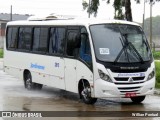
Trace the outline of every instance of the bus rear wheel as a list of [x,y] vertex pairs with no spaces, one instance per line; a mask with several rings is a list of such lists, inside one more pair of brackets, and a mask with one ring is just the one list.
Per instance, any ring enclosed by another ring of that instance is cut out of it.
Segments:
[[145,98],[145,96],[139,96],[135,97],[131,97],[130,99],[131,99],[133,103],[141,103]]
[[30,72],[26,72],[28,73],[25,73],[24,79],[25,77],[24,81],[25,87],[27,90],[31,90],[35,88],[35,86],[33,82],[32,81],[31,73]]
[[34,83],[35,85],[35,89],[37,90],[41,90],[43,86],[42,84]]
[[41,90],[43,85],[41,84],[36,83],[32,82],[32,77],[30,72],[28,72],[26,73],[24,78],[26,78],[24,80],[25,88],[29,90]]
[[97,100],[97,98],[92,98],[91,95],[91,90],[90,86],[88,82],[84,82],[83,80],[83,86],[80,94],[81,94],[82,99],[84,103],[89,104],[94,104]]

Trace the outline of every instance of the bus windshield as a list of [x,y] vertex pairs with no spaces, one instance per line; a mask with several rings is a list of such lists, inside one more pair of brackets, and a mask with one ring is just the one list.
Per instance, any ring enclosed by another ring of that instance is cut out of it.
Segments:
[[126,63],[143,62],[151,60],[152,57],[150,49],[146,38],[141,28],[138,26],[123,24],[102,24],[98,25],[91,25],[90,28],[93,41],[95,49],[96,57],[98,60],[102,61],[118,63]]

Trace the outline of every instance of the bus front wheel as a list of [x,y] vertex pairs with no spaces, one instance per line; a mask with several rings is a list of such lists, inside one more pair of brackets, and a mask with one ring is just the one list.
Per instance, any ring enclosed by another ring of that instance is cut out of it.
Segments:
[[133,103],[141,103],[145,98],[145,96],[139,96],[135,97],[131,97],[130,99],[131,99]]
[[89,83],[85,81],[85,83],[83,80],[82,85],[83,83],[82,87],[81,94],[83,102],[87,104],[94,104],[97,100],[97,98],[92,98],[91,95],[91,89]]

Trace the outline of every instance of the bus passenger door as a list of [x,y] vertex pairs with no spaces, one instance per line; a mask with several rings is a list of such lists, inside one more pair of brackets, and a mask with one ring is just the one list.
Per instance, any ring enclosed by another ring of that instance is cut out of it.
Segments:
[[67,34],[67,40],[66,55],[68,57],[64,58],[65,60],[65,80],[66,90],[73,92],[77,92],[76,82],[77,76],[77,72],[76,68],[77,60],[75,58],[76,49],[75,46],[76,42],[75,44],[79,31],[79,27],[72,27],[68,29]]
[[64,60],[63,56],[64,52],[65,39],[66,29],[65,27],[51,27],[50,32],[50,38],[49,49],[49,53],[52,55],[54,55],[49,58],[49,59],[51,63],[50,64],[50,68],[49,66],[50,70],[49,71],[51,75],[50,81],[51,82],[47,83],[53,86],[61,89],[65,89],[65,79],[64,74],[65,76],[64,71]]

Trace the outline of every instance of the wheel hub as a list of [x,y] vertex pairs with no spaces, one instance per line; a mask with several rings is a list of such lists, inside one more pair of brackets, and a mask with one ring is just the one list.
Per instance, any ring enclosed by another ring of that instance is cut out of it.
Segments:
[[31,89],[31,79],[27,79],[26,82],[26,87],[29,89]]
[[87,99],[91,96],[90,91],[91,93],[90,88],[87,87],[83,89],[82,93],[81,93],[84,98]]

